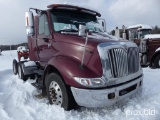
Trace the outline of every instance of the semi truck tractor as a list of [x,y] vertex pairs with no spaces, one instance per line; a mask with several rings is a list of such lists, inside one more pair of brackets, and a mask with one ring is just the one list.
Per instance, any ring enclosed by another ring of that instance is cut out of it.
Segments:
[[149,35],[145,35],[140,45],[141,59],[141,64],[145,66],[150,66],[152,68],[160,68],[160,34],[147,34]]
[[24,59],[21,59],[23,51],[19,51],[17,59],[13,59],[13,70],[14,74],[18,74],[20,79],[26,80],[29,78],[35,78],[35,83],[31,83],[37,88],[42,90],[42,95],[48,97],[49,103],[61,106],[66,110],[72,109],[76,106],[82,106],[91,108],[95,108],[109,106],[122,101],[128,98],[132,97],[142,89],[143,79],[143,75],[139,60],[139,50],[136,44],[124,39],[119,39],[106,33],[106,27],[105,20],[101,18],[101,14],[99,12],[85,8],[71,5],[61,4],[54,4],[47,6],[47,10],[42,10],[35,8],[30,8],[28,12],[26,12],[26,30],[28,38],[28,45],[29,51],[27,51],[28,57],[25,56]]
[[122,28],[124,29],[115,29],[115,36],[120,37],[125,36],[126,38],[127,39],[137,44],[139,48],[141,62],[141,66],[145,67],[150,66],[152,68],[160,68],[160,34],[151,34],[152,32],[152,27],[148,25],[140,24],[136,24],[138,25],[134,25],[127,27],[125,30],[123,26]]

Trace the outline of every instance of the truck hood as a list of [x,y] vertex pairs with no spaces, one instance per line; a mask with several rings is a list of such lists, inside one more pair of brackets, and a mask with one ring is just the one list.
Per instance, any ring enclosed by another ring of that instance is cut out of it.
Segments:
[[[93,48],[97,47],[98,44],[105,42],[123,42],[128,40],[118,38],[114,36],[112,36],[106,33],[91,33],[88,35],[88,39],[87,48],[91,49],[95,49]],[[67,33],[59,34],[61,33],[57,33],[53,35],[55,36],[54,37],[57,42],[61,42],[66,43],[73,44],[81,46],[84,46],[86,37],[82,37],[77,35],[78,34],[72,33]]]
[[144,38],[145,39],[160,39],[160,34],[147,34],[149,35],[145,35]]

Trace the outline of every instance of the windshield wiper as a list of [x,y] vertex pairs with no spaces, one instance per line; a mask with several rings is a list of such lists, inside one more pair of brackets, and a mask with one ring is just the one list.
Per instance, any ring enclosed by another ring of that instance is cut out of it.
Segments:
[[100,33],[100,31],[96,31],[92,29],[89,29],[89,32],[94,33]]
[[78,30],[74,29],[64,29],[57,31],[61,33],[62,32],[78,32]]

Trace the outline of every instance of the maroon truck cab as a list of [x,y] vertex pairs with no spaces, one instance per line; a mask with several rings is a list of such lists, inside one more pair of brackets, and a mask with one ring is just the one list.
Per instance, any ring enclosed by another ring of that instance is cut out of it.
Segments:
[[160,66],[160,35],[158,34],[151,34],[152,27],[148,26],[149,25],[137,24],[139,25],[129,26],[127,29],[128,32],[126,32],[130,35],[128,35],[130,40],[138,45],[139,47],[141,62],[141,66],[145,66],[143,67],[149,66],[153,68],[159,68]]
[[119,37],[123,37],[122,36],[131,41],[135,43],[136,43],[139,48],[140,56],[141,60],[141,66],[144,67],[151,66],[149,67],[156,68],[160,68],[160,34],[151,34],[152,27],[148,25],[141,24],[137,24],[137,25],[128,26],[126,29],[123,25],[122,28],[124,29],[118,29],[118,26],[115,30],[115,33],[113,32],[115,36]]
[[[47,95],[50,103],[60,105],[67,110],[78,104],[79,106],[92,107],[101,107],[113,105],[117,102],[129,97],[141,90],[143,80],[142,71],[139,61],[139,54],[137,45],[131,42],[111,36],[105,32],[105,23],[104,19],[100,19],[100,13],[92,10],[80,7],[69,5],[56,4],[48,6],[48,10],[41,10],[30,8],[30,12],[26,12],[26,28],[28,37],[28,41],[30,62],[36,63],[27,68],[26,62],[19,62],[23,72],[19,72],[20,75],[29,76],[34,73],[37,77],[36,83],[32,85],[43,90],[43,95]],[[37,11],[33,19],[33,16],[31,10]],[[28,71],[27,75],[23,71]]]
[[158,34],[152,34],[150,35],[146,35],[144,39],[140,40],[142,41],[140,45],[141,51],[141,63],[144,63],[142,64],[148,66],[148,65],[153,68],[160,68],[160,35]]

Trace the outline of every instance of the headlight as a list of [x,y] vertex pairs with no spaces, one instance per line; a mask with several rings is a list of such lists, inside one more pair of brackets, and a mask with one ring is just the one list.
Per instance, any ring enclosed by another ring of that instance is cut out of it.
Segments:
[[147,48],[146,41],[141,41],[140,46],[140,52],[143,53],[147,51]]
[[88,87],[102,87],[106,86],[106,82],[103,80],[101,79],[103,78],[84,78],[74,77],[75,80],[82,85]]

